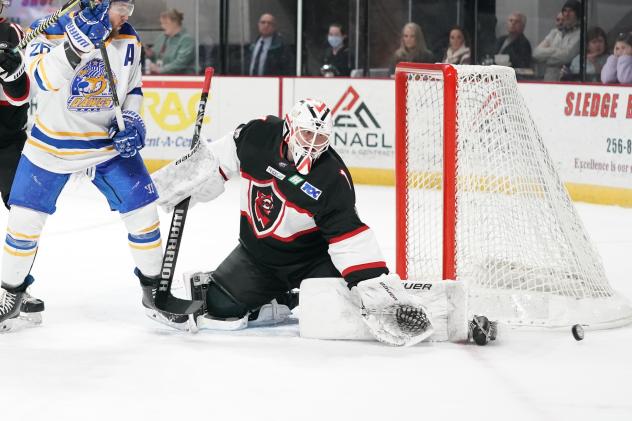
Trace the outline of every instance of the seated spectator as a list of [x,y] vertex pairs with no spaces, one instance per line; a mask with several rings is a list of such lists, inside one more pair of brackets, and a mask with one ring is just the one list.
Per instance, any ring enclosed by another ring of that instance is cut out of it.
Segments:
[[[587,42],[586,65],[585,71],[586,77],[586,81],[595,82],[600,81],[602,68],[606,62],[608,55],[608,51],[605,31],[599,27],[592,27],[587,32]],[[578,54],[572,61],[569,67],[564,66],[562,70],[562,80],[580,80],[580,55]]]
[[449,37],[449,46],[442,62],[450,64],[470,64],[471,56],[470,50],[467,45],[468,43],[466,32],[459,26],[455,26],[450,30]]
[[562,9],[564,20],[562,29],[554,28],[536,48],[533,53],[534,60],[545,65],[544,80],[551,81],[560,80],[561,67],[570,63],[573,58],[579,53],[580,31],[581,3],[576,0],[567,0]]
[[276,19],[272,14],[263,13],[258,22],[259,37],[249,46],[248,74],[256,76],[273,75],[289,75],[294,74],[295,64],[282,36],[277,31]]
[[434,57],[432,52],[428,49],[422,29],[418,24],[409,21],[402,29],[400,41],[400,47],[395,51],[390,68],[390,74],[394,74],[396,65],[401,62],[434,63]]
[[151,60],[149,67],[150,74],[193,74],[195,71],[195,51],[194,53],[195,44],[194,40],[182,26],[183,13],[175,9],[170,9],[160,14],[160,23],[164,32],[158,36],[153,48],[145,46],[145,56]]
[[603,83],[613,83],[632,84],[632,32],[625,32],[627,33],[622,33],[617,37],[614,48],[613,55],[610,55],[602,69],[601,74],[601,79]]
[[516,68],[531,68],[532,54],[531,44],[524,34],[526,23],[526,16],[520,12],[514,12],[507,18],[507,35],[498,38],[496,46],[496,55],[504,55],[508,56],[508,62],[497,60],[496,64],[507,65]]
[[321,75],[326,76],[349,76],[351,71],[351,55],[348,47],[346,43],[347,36],[342,25],[338,23],[332,23],[329,27],[327,40],[329,45],[325,52],[321,69]]

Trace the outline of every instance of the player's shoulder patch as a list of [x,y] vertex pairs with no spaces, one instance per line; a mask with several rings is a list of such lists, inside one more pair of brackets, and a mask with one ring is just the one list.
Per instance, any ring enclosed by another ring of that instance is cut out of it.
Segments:
[[132,38],[136,39],[137,42],[141,42],[141,39],[139,35],[133,27],[132,25],[127,22],[125,22],[121,27],[118,32],[117,39],[121,38],[123,39],[127,38],[132,39]]

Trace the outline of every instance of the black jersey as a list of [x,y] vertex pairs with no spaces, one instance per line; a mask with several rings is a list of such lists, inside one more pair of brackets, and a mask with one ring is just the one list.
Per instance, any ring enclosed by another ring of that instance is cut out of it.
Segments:
[[[30,83],[26,72],[14,81],[7,83],[1,81],[0,98],[0,149],[11,143],[19,142],[23,143],[26,138],[26,134],[25,130],[27,121],[28,102],[30,98]],[[5,18],[0,18],[0,41],[7,41],[13,45],[17,45],[22,39],[24,35],[22,30],[18,25],[8,22]]]
[[385,262],[373,233],[359,218],[355,208],[355,191],[349,171],[340,157],[331,147],[317,159],[308,175],[302,175],[297,172],[293,163],[287,160],[287,144],[282,140],[283,120],[273,116],[254,120],[236,130],[233,137],[234,147],[227,147],[219,140],[213,148],[220,161],[220,170],[226,178],[241,177],[241,204],[240,241],[248,252],[259,262],[270,267],[302,264],[308,265],[317,260],[321,260],[328,253],[333,263],[348,282],[355,282],[388,273]]

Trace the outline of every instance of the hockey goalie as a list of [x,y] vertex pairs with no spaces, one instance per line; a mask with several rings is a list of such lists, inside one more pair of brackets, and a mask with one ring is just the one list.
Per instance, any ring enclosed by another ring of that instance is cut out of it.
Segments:
[[[160,196],[159,204],[168,210],[190,195],[192,204],[212,200],[224,191],[224,183],[229,179],[240,178],[240,234],[237,246],[214,271],[185,274],[185,286],[190,298],[204,301],[204,307],[188,321],[170,322],[176,328],[233,330],[280,323],[287,319],[299,302],[292,290],[300,287],[300,327],[302,336],[326,339],[375,339],[394,346],[412,345],[434,336],[465,341],[471,328],[465,317],[450,317],[461,327],[448,334],[447,314],[460,307],[449,304],[454,291],[437,287],[438,298],[424,301],[423,295],[409,293],[397,275],[390,274],[373,231],[361,220],[356,211],[354,186],[349,172],[342,159],[330,146],[329,139],[332,132],[331,109],[322,101],[308,99],[298,101],[284,119],[269,116],[240,125],[236,130],[211,143],[201,142],[191,151],[154,174],[153,178]],[[490,332],[489,325],[474,325],[486,339]],[[433,312],[427,308],[426,301],[438,308],[436,322]]]

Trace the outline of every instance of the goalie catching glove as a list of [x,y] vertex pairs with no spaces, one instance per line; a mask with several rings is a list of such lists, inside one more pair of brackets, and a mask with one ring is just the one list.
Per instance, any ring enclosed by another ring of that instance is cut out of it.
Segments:
[[408,346],[416,344],[429,337],[434,330],[426,310],[421,304],[421,299],[406,292],[401,281],[397,275],[383,275],[379,277],[359,282],[351,291],[353,298],[361,310],[362,319],[376,339],[387,344],[398,346]]

